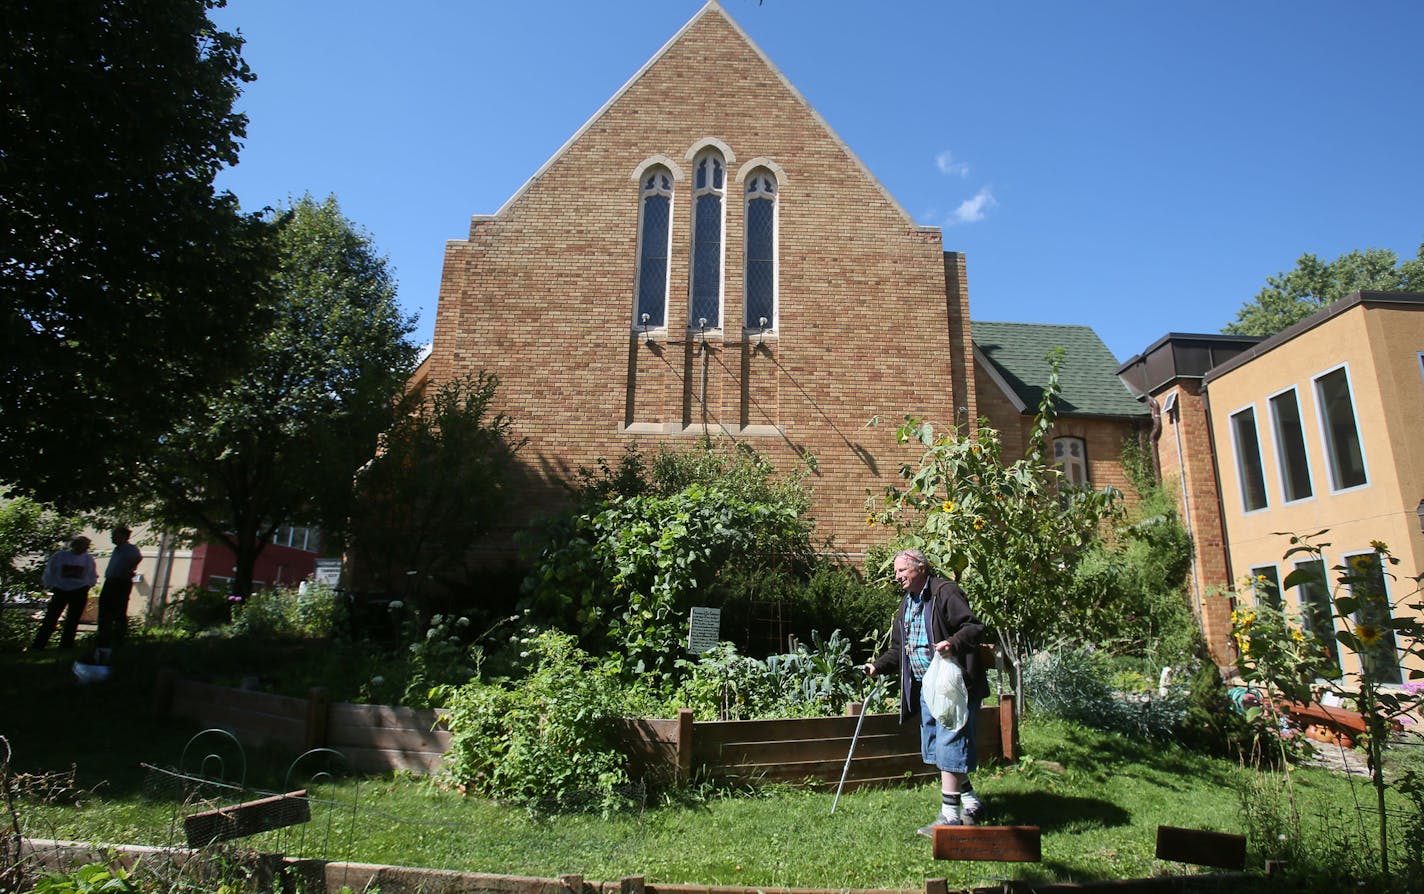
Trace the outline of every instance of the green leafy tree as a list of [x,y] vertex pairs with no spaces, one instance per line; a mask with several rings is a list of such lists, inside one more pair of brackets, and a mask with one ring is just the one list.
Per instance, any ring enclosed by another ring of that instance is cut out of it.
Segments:
[[467,561],[470,546],[485,536],[507,505],[506,477],[512,457],[520,445],[512,436],[512,419],[490,409],[498,384],[497,376],[480,373],[448,381],[429,393],[422,387],[408,398],[409,407],[381,437],[379,454],[358,473],[349,538],[363,583],[417,601],[430,583],[450,591],[468,588],[474,568]]
[[83,519],[62,514],[52,507],[15,493],[9,486],[0,484],[0,600],[12,596],[33,594],[42,590],[41,575],[45,561],[53,551],[83,528]]
[[977,614],[993,629],[1015,669],[1015,686],[1021,697],[1021,662],[1033,645],[1041,645],[1074,624],[1074,615],[1063,599],[1070,590],[1077,565],[1097,536],[1101,523],[1118,511],[1120,495],[1112,489],[1096,491],[1063,487],[1061,472],[1048,462],[1047,437],[1053,426],[1063,356],[1061,350],[1049,354],[1050,374],[1024,457],[1005,464],[997,431],[983,424],[973,436],[953,427],[943,434],[924,420],[908,416],[895,434],[901,444],[917,444],[923,449],[918,464],[906,463],[899,469],[904,486],[889,485],[881,495],[868,497],[869,523],[890,527],[900,548],[920,548],[933,565],[963,585]]
[[334,196],[318,202],[307,195],[271,218],[281,258],[270,285],[269,325],[253,345],[245,369],[189,401],[189,413],[162,435],[151,461],[135,470],[141,493],[152,495],[147,514],[172,528],[194,530],[201,537],[224,544],[236,555],[233,594],[243,598],[251,592],[253,564],[280,524],[315,521],[329,531],[341,531],[349,512],[352,477],[375,453],[378,435],[390,425],[398,396],[411,369],[415,348],[405,339],[413,324],[399,310],[389,269],[368,236],[342,215]]
[[1383,249],[1353,251],[1327,263],[1310,253],[1302,255],[1294,269],[1268,278],[1266,287],[1238,311],[1237,319],[1222,329],[1227,334],[1268,336],[1282,330],[1322,308],[1359,290],[1393,291],[1424,289],[1424,243],[1415,258],[1400,262],[1396,252]]
[[42,499],[80,508],[110,504],[125,463],[148,455],[154,437],[236,360],[246,340],[266,262],[261,220],[239,215],[234,197],[213,190],[215,173],[236,161],[246,122],[232,107],[242,84],[254,78],[240,54],[242,39],[215,27],[207,15],[221,0],[6,0],[0,26],[0,233],[6,234],[0,264],[0,464],[15,486]]

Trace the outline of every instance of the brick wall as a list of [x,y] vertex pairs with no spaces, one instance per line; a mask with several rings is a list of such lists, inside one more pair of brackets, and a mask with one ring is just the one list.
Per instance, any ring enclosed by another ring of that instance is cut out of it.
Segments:
[[1230,634],[1230,615],[1235,602],[1224,592],[1232,587],[1219,502],[1217,474],[1205,404],[1199,381],[1185,379],[1153,396],[1161,403],[1172,390],[1176,393],[1176,408],[1170,413],[1163,414],[1161,434],[1156,445],[1163,483],[1177,490],[1183,515],[1193,538],[1194,550],[1192,590],[1194,608],[1201,622],[1208,647],[1219,665],[1231,664],[1235,659]]
[[[705,426],[747,441],[784,470],[798,466],[802,453],[815,455],[817,470],[812,477],[818,532],[849,552],[861,552],[876,533],[865,525],[864,493],[883,486],[912,452],[893,443],[892,427],[864,428],[873,415],[895,421],[907,412],[947,421],[961,405],[974,412],[972,385],[955,383],[955,368],[968,369],[968,298],[962,258],[943,253],[939,230],[919,228],[716,7],[706,9],[495,216],[475,218],[468,239],[447,244],[430,373],[433,382],[485,368],[501,377],[497,408],[511,415],[522,439],[519,512],[509,520],[512,527],[563,499],[559,483],[602,456],[614,462],[632,442],[646,448],[690,446]],[[705,339],[687,329],[692,162],[688,152],[712,137],[730,150],[725,207],[724,330]],[[684,175],[674,190],[667,331],[648,343],[632,326],[639,194],[633,171],[655,155],[671,160]],[[744,206],[738,177],[759,157],[779,168],[779,326],[772,337],[742,336]]]

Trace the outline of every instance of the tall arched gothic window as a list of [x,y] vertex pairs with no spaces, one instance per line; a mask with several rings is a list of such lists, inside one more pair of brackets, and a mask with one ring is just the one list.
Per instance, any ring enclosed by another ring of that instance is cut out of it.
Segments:
[[722,156],[713,150],[698,156],[694,166],[693,185],[692,266],[690,292],[691,301],[688,325],[690,329],[715,329],[721,327],[724,199],[725,187],[725,166]]
[[768,171],[761,169],[746,180],[745,314],[744,328],[762,330],[775,328],[777,317],[777,231],[778,211],[776,178]]
[[668,287],[671,209],[673,196],[673,177],[665,167],[655,167],[644,172],[640,182],[639,261],[637,277],[634,325],[644,329],[666,326],[666,303]]

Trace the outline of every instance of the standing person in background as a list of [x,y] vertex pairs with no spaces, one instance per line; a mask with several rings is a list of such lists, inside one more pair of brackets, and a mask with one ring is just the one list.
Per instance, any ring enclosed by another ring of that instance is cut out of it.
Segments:
[[45,649],[62,612],[66,612],[59,646],[66,649],[74,647],[78,624],[85,607],[88,593],[97,580],[97,571],[93,556],[88,552],[91,541],[83,535],[73,538],[68,549],[57,552],[47,561],[43,574],[43,585],[51,591],[51,597],[39,630],[31,646],[33,652]]
[[130,541],[132,531],[126,526],[120,525],[113,529],[112,538],[115,545],[104,574],[104,582],[100,592],[98,608],[98,638],[100,646],[111,647],[119,645],[127,635],[128,605],[132,587],[134,574],[142,558],[141,550]]
[[[941,808],[936,820],[916,830],[922,835],[932,836],[934,825],[977,825],[984,817],[984,807],[974,791],[969,775],[977,766],[976,726],[980,702],[989,694],[988,683],[977,648],[985,627],[971,611],[964,591],[953,581],[931,575],[927,559],[919,550],[905,550],[894,558],[894,576],[905,594],[893,626],[890,649],[862,668],[869,675],[885,674],[898,669],[901,687],[901,721],[918,712],[920,722],[923,760],[941,771]],[[923,701],[921,683],[935,653],[960,665],[968,692],[968,719],[960,729],[951,732],[940,725]]]

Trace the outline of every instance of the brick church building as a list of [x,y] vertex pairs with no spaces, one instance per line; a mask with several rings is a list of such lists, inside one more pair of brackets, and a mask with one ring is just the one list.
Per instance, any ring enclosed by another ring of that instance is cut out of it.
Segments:
[[[919,454],[893,440],[893,425],[909,413],[941,423],[973,423],[980,415],[964,256],[945,249],[939,228],[918,225],[788,80],[714,0],[702,8],[494,214],[474,216],[468,238],[447,243],[432,352],[421,372],[433,383],[485,369],[500,378],[496,409],[508,413],[525,445],[517,455],[522,478],[515,526],[562,501],[577,468],[616,461],[632,443],[647,451],[686,445],[705,435],[743,440],[785,471],[814,456],[813,491],[817,534],[854,559],[884,533],[866,526],[865,493],[898,481],[898,467]],[[1124,434],[1142,411],[1128,400]],[[874,416],[890,424],[865,427]]]

